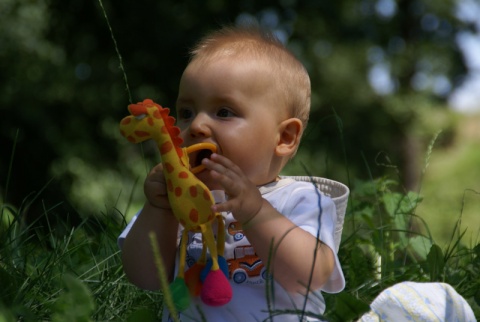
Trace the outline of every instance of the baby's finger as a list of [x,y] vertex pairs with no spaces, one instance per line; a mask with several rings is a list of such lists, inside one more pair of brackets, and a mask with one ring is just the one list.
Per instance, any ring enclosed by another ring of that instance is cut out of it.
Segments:
[[222,173],[215,171],[217,170],[212,170],[211,173],[212,178],[219,184],[221,185],[227,194],[232,196],[236,196],[238,192],[237,184],[239,181],[235,175],[229,170],[225,169],[226,172]]
[[234,202],[230,201],[226,201],[226,202],[219,203],[212,206],[212,210],[215,212],[234,212],[235,208],[235,206]]
[[205,165],[206,169],[210,170],[217,180],[223,180],[226,178],[232,178],[236,176],[236,174],[231,170],[220,163],[208,159],[204,159],[202,162],[204,166]]
[[215,153],[211,155],[210,160],[211,161],[215,162],[217,164],[221,165],[226,169],[230,170],[232,173],[237,174],[237,175],[241,173],[241,171],[239,167],[229,159],[224,156]]
[[150,170],[149,175],[152,176],[157,176],[162,174],[163,172],[163,164],[161,163],[159,163]]

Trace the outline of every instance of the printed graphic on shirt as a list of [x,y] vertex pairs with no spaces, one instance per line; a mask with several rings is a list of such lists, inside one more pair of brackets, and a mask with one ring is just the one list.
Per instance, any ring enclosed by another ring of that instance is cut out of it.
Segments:
[[242,229],[241,228],[241,224],[238,222],[233,222],[229,224],[227,230],[228,235],[233,236],[235,242],[242,240],[244,238],[244,234]]
[[[241,228],[241,223],[234,221],[228,222],[228,219],[225,224],[226,229],[225,252],[224,256],[228,265],[229,277],[235,284],[244,284],[259,285],[264,283],[267,276],[266,266],[255,252],[254,248],[250,245]],[[187,248],[186,264],[189,268],[195,263],[200,256],[202,251],[202,237],[200,233],[191,233],[189,237]]]
[[[252,246],[248,245],[249,246],[239,246],[234,249],[234,258],[227,259],[228,266],[231,279],[237,284],[241,284],[245,282],[248,284],[262,284],[266,277],[266,269],[263,263],[257,255],[254,250]],[[257,278],[261,276],[261,279]]]

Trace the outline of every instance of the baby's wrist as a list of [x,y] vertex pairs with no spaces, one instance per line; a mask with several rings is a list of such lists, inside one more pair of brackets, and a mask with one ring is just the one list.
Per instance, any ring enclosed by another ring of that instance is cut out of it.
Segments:
[[258,211],[245,220],[240,222],[243,230],[247,230],[255,226],[260,220],[261,222],[261,212],[265,205],[265,203],[269,203],[267,201],[263,199],[262,202],[262,204],[258,210]]
[[247,219],[246,221],[242,222],[241,223],[242,230],[247,230],[255,226],[255,219],[256,215],[253,215],[253,216]]

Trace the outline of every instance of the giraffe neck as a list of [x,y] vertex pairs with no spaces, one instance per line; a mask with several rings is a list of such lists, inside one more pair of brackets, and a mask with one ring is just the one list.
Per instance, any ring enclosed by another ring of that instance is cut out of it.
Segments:
[[187,167],[183,164],[182,160],[183,152],[181,148],[175,145],[173,140],[162,119],[157,122],[159,122],[159,127],[158,136],[156,140],[158,147],[161,156],[162,162],[167,169],[166,176],[173,176],[177,175],[180,171],[184,171]]

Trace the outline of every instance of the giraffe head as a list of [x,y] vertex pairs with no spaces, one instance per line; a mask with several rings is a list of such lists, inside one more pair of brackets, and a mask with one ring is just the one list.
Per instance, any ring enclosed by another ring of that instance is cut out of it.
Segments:
[[[216,152],[216,146],[210,143],[198,143],[185,148],[180,147],[183,141],[179,136],[181,130],[175,126],[175,118],[169,115],[170,110],[165,108],[149,99],[143,101],[136,104],[130,104],[128,108],[130,115],[122,119],[120,123],[120,133],[132,143],[139,143],[151,139],[155,140],[159,148],[161,153],[171,149],[171,147],[175,147],[176,152],[182,164],[191,168],[192,173],[197,173],[203,170],[205,166],[201,165],[201,159],[209,156],[212,152]],[[193,154],[194,158],[190,161],[188,155]]]
[[170,110],[168,108],[164,108],[150,99],[145,99],[144,101],[136,104],[131,104],[127,107],[131,115],[130,115],[122,119],[120,123],[120,128],[121,134],[131,142],[135,143],[139,143],[149,139],[154,139],[157,143],[159,145],[163,144],[166,139],[164,134],[169,134],[171,141],[176,148],[179,155],[181,157],[183,153],[180,147],[183,141],[178,135],[180,134],[180,129],[174,125],[176,119],[169,115]]

